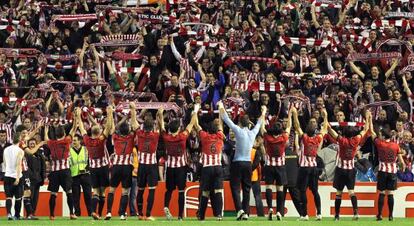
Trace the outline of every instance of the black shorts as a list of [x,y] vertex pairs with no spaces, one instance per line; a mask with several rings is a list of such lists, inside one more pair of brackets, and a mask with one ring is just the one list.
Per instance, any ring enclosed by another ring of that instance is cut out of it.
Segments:
[[26,171],[21,174],[23,175],[21,179],[22,181],[23,179],[23,187],[24,191],[29,190],[31,190],[32,186],[31,188],[31,182],[29,174],[27,171]]
[[110,186],[116,188],[120,183],[122,184],[122,188],[130,188],[132,183],[132,172],[133,168],[132,165],[114,165],[112,168],[111,173]]
[[145,188],[148,184],[148,187],[153,187],[157,186],[158,182],[158,168],[157,164],[140,164],[138,167],[138,172],[137,176],[138,186],[140,188]]
[[14,178],[8,177],[4,177],[4,189],[6,197],[12,198],[13,197],[17,198],[21,198],[23,194],[23,178],[20,178],[19,184],[18,185],[14,185],[14,182],[17,180]]
[[286,167],[284,166],[265,166],[264,169],[263,173],[266,186],[267,185],[273,185],[274,183],[278,186],[286,185],[287,183],[287,178]]
[[109,167],[107,166],[103,166],[105,167],[96,168],[92,168],[90,169],[91,177],[91,182],[92,188],[96,188],[105,187],[105,188],[109,186]]
[[184,190],[186,186],[187,172],[187,168],[185,165],[184,167],[174,168],[167,167],[166,172],[166,186],[167,190],[175,190],[177,187],[178,189],[179,190]]
[[61,186],[65,192],[71,191],[72,187],[72,179],[70,169],[63,169],[65,170],[54,171],[50,172],[48,177],[49,181],[48,190],[51,192],[58,192],[59,188],[59,186]]
[[392,190],[396,190],[397,186],[397,175],[393,173],[388,173],[379,171],[378,173],[377,182],[377,189],[380,191],[389,190],[394,191]]
[[356,174],[356,169],[341,169],[343,168],[336,167],[335,172],[333,184],[333,187],[338,190],[341,191],[343,190],[345,186],[346,186],[348,190],[353,190],[355,186]]
[[200,185],[200,189],[203,191],[209,191],[217,189],[223,189],[223,170],[222,166],[210,166],[208,167],[203,167],[201,171]]
[[318,169],[315,167],[300,167],[299,169],[297,183],[297,187],[301,192],[306,191],[307,188],[309,187],[316,190],[318,189],[318,182],[319,176]]

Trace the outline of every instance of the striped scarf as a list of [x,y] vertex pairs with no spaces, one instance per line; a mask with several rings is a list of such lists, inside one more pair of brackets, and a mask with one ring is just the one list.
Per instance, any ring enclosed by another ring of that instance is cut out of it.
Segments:
[[378,28],[382,29],[393,26],[398,27],[403,27],[410,28],[411,26],[411,24],[409,20],[401,19],[403,20],[374,20],[371,25],[372,30],[373,29],[377,29]]
[[352,53],[348,55],[347,60],[348,61],[368,61],[372,60],[389,59],[400,58],[402,57],[401,53],[397,52],[382,52],[380,53],[365,53],[367,54],[359,53]]
[[347,126],[350,127],[362,127],[366,124],[363,122],[330,122],[328,123],[332,126],[347,127]]
[[336,45],[340,43],[338,42],[344,42],[349,41],[361,44],[363,46],[370,52],[372,51],[372,42],[369,41],[369,39],[361,36],[359,36],[347,34],[348,35],[345,35],[339,36],[339,40],[338,38],[334,38],[333,41],[335,46]]
[[100,43],[96,43],[93,45],[98,46],[106,47],[108,46],[112,47],[123,46],[137,45],[139,44],[138,39],[138,35],[126,34],[128,35],[111,35],[103,36]]
[[93,20],[98,19],[96,14],[79,14],[71,15],[73,14],[70,14],[66,15],[53,15],[52,19],[53,23],[55,21],[82,21]]
[[294,37],[290,37],[284,36],[286,37],[280,37],[278,41],[279,41],[280,46],[283,46],[287,44],[295,44],[303,46],[313,46],[322,47],[324,48],[331,44],[331,41],[329,40],[323,39],[305,38]]
[[[136,102],[135,100],[136,109],[155,109],[157,110],[161,108],[168,111],[171,110],[175,112],[177,112],[181,109],[180,108],[176,103],[168,102]],[[129,102],[122,102],[117,105],[115,111],[118,112],[125,114],[129,114],[130,110],[129,106]]]
[[376,102],[364,105],[360,107],[359,108],[360,111],[364,109],[368,109],[370,110],[372,114],[374,119],[377,119],[379,115],[379,113],[382,109],[382,107],[389,106],[394,106],[398,112],[403,112],[402,108],[399,105],[396,101],[379,101],[377,102]]
[[248,90],[251,92],[256,90],[268,92],[280,92],[282,91],[282,87],[280,82],[262,82],[254,81],[249,84]]

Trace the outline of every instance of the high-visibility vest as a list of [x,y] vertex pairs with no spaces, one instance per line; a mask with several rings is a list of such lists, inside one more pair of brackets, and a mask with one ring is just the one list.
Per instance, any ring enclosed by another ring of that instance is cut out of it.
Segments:
[[77,176],[82,173],[85,173],[88,163],[88,153],[85,147],[83,146],[82,146],[78,154],[73,148],[72,146],[70,149],[70,164],[71,176],[73,177]]
[[[251,181],[253,182],[255,181],[259,181],[260,179],[259,174],[260,176],[260,163],[259,165],[252,173]],[[256,149],[254,148],[252,148],[251,155],[251,162],[253,163],[255,157],[256,151]]]

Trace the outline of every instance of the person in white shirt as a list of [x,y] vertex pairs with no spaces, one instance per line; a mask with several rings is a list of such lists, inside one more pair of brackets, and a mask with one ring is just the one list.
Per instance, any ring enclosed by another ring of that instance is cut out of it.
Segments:
[[[13,145],[9,146],[4,150],[3,161],[5,174],[4,181],[4,188],[6,196],[6,205],[8,220],[20,220],[20,212],[22,203],[23,189],[23,184],[20,179],[22,176],[22,162],[24,154],[24,151],[18,146],[20,137],[19,134],[14,134],[13,141]],[[15,214],[14,218],[11,214],[12,202],[13,197],[15,197]]]

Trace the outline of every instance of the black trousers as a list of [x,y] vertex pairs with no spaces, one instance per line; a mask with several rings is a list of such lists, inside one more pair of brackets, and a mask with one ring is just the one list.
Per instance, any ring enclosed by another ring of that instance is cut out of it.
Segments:
[[42,184],[43,183],[34,183],[31,187],[31,203],[32,207],[33,215],[35,215],[38,202],[39,198],[39,194],[40,188]]
[[[251,162],[244,161],[246,162],[239,161],[241,162],[232,162],[230,170],[230,181],[231,191],[233,199],[234,204],[237,212],[243,209],[245,213],[249,214],[249,210],[250,192],[252,184],[251,179],[252,173],[252,169]],[[242,195],[243,197],[242,202],[240,196],[240,187],[242,190]]]
[[261,192],[261,188],[260,181],[256,181],[252,182],[252,187],[253,195],[255,200],[256,206],[257,216],[262,217],[264,216],[264,210],[262,198]]
[[82,174],[72,178],[72,189],[75,213],[75,215],[80,216],[81,214],[80,203],[80,199],[81,185],[84,197],[85,204],[88,212],[88,216],[92,215],[91,214],[91,197],[92,191],[90,174]]
[[[284,186],[284,200],[286,200],[286,195],[288,191],[290,195],[294,205],[296,209],[300,216],[302,216],[301,202],[300,197],[300,190],[294,186]],[[283,210],[285,207],[286,206],[283,206]],[[285,203],[282,204],[285,205]],[[284,217],[284,212],[283,215]]]

